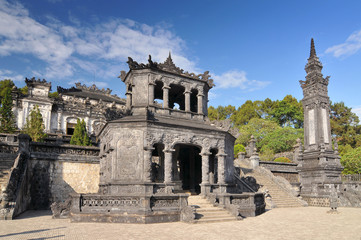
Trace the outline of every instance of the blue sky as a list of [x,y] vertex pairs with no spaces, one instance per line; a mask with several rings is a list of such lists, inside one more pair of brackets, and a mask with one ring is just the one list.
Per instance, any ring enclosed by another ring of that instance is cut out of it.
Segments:
[[163,62],[171,50],[174,63],[187,71],[198,73],[209,70],[217,86],[211,90],[209,106],[230,105],[240,106],[247,100],[281,99],[288,94],[302,100],[302,91],[299,83],[306,75],[304,69],[309,53],[311,36],[315,39],[316,51],[324,67],[323,72],[324,76],[331,75],[329,86],[329,96],[334,103],[342,101],[361,117],[361,2],[355,1],[256,1],[140,1],[51,0],[10,1],[0,0],[0,79],[12,78],[18,86],[23,86],[25,77],[44,78],[52,83],[54,91],[56,86],[71,87],[76,82],[112,89],[115,94],[124,97],[124,86],[118,77],[120,70],[128,70],[126,62],[128,56],[139,62],[146,62],[149,53],[154,61]]

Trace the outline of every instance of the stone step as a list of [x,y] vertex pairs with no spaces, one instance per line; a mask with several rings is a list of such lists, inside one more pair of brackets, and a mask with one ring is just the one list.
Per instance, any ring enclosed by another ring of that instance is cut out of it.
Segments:
[[223,222],[236,221],[238,220],[234,217],[227,217],[227,218],[211,219],[203,219],[195,220],[195,222],[193,223],[199,224],[212,223]]

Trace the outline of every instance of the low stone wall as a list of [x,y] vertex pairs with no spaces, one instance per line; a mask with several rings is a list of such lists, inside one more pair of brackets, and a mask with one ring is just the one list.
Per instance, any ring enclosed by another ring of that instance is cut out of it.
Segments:
[[54,143],[30,143],[30,163],[29,170],[30,174],[29,178],[31,199],[31,206],[35,209],[48,209],[52,202],[63,202],[68,198],[70,193],[96,193],[98,190],[100,168],[98,154],[100,149],[96,147],[88,147],[69,145],[65,144],[61,145]]
[[297,164],[293,163],[284,163],[268,161],[260,161],[259,164],[260,166],[265,168],[271,171],[275,176],[279,176],[283,177],[288,180],[291,184],[298,184],[299,182],[299,176],[297,170],[296,171]]

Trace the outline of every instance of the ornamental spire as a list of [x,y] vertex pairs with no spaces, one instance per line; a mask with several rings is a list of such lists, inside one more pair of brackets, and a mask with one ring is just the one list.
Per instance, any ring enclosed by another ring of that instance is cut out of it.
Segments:
[[311,45],[310,54],[310,58],[311,58],[316,56],[317,57],[315,48],[314,44],[314,40],[315,39],[311,38]]

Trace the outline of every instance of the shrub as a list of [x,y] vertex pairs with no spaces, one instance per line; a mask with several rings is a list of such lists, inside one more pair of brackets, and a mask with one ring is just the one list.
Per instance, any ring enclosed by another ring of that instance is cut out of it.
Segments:
[[288,163],[292,163],[292,162],[289,158],[285,157],[279,157],[275,159],[274,162]]
[[44,128],[43,119],[39,109],[38,105],[35,105],[33,109],[30,113],[27,119],[25,127],[23,132],[31,137],[32,141],[36,142],[40,142],[47,136],[44,131]]
[[237,158],[239,152],[246,152],[245,147],[241,144],[238,144],[234,145],[234,157]]
[[361,174],[361,147],[359,147],[347,152],[346,154],[341,157],[341,163],[344,167],[343,174]]
[[268,148],[264,148],[260,155],[260,160],[263,161],[272,161],[274,157],[274,153],[272,149]]

